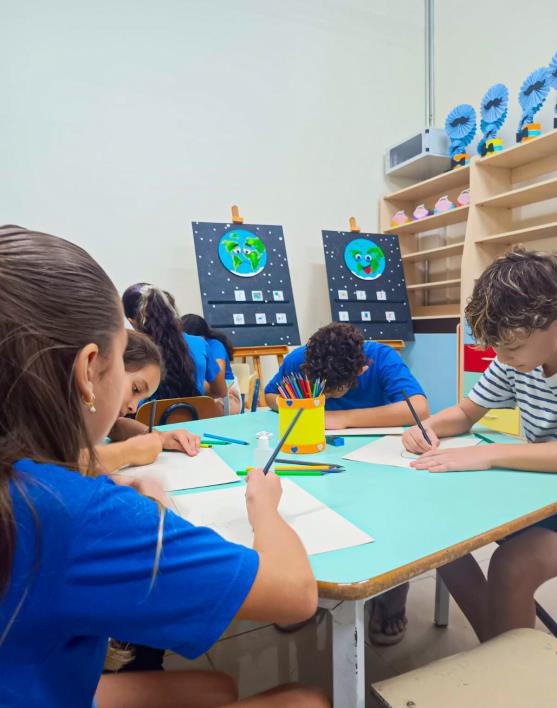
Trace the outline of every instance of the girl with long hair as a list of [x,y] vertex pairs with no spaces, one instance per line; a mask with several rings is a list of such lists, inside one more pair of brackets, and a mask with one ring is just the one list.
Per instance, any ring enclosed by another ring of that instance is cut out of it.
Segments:
[[158,399],[187,397],[207,394],[215,398],[226,396],[226,385],[222,373],[203,338],[183,334],[173,297],[167,292],[146,283],[137,283],[127,288],[122,297],[125,314],[132,326],[150,337],[161,349],[165,367],[165,375],[155,395]]
[[183,329],[186,334],[202,337],[206,342],[210,351],[216,360],[224,377],[227,384],[229,401],[229,412],[232,414],[241,412],[241,395],[237,380],[231,368],[231,362],[234,357],[234,349],[232,344],[225,334],[219,330],[211,328],[205,319],[198,315],[192,314],[188,314],[181,317],[181,322]]
[[[95,475],[95,449],[118,417],[126,386],[123,356],[127,342],[122,310],[115,287],[100,266],[82,249],[65,240],[16,227],[0,228],[0,528],[0,667],[0,705],[34,707],[91,706],[99,680],[109,637],[168,648],[191,658],[201,655],[216,641],[234,617],[289,623],[302,620],[314,614],[318,594],[307,556],[298,537],[279,515],[280,479],[273,473],[251,472],[246,487],[247,512],[254,532],[254,549],[229,543],[208,528],[196,527],[128,487],[115,485],[108,477]],[[99,708],[134,706],[205,708],[235,703],[228,690],[216,697],[207,688],[168,690],[179,678],[163,674],[106,675],[98,692]],[[325,700],[301,689],[238,702],[247,706],[323,706]],[[90,464],[84,475],[77,472],[81,450],[88,449]]]
[[200,437],[183,429],[148,432],[148,426],[124,416],[135,414],[141,401],[154,395],[158,388],[163,374],[163,362],[160,350],[148,336],[137,331],[129,330],[127,334],[128,339],[123,358],[126,375],[125,395],[121,407],[119,417],[109,433],[112,444],[97,446],[96,453],[100,471],[109,474],[128,465],[146,465],[154,462],[163,449],[181,451],[190,456],[196,456],[199,451]]

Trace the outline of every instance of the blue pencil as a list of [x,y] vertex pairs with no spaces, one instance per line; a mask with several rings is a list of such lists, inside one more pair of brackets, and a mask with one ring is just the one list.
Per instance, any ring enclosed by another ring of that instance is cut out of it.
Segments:
[[249,442],[243,440],[231,438],[214,434],[203,433],[202,437],[216,440],[220,440],[226,442],[244,445],[249,445]]
[[261,379],[257,378],[255,383],[252,402],[251,408],[251,412],[255,412],[257,411],[257,407],[259,395],[260,387],[260,380]]

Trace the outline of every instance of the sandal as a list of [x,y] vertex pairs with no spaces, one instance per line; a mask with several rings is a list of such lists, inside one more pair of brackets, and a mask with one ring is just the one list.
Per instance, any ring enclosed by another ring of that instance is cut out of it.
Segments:
[[[384,646],[394,645],[400,642],[406,633],[407,621],[405,606],[409,585],[407,583],[381,595],[371,601],[370,614],[368,627],[371,642],[377,645]],[[396,623],[399,627],[398,631],[389,634],[386,629]]]

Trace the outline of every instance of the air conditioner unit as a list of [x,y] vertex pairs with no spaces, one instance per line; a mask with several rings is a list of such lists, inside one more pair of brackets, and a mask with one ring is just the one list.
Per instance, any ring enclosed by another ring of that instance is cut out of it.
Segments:
[[450,170],[449,143],[448,137],[443,129],[435,128],[427,128],[408,139],[393,146],[387,150],[385,157],[385,174],[389,176],[424,180]]

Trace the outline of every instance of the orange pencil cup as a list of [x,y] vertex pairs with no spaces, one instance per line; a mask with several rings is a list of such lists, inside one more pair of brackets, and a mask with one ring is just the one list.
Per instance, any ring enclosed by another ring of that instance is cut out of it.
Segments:
[[303,454],[317,453],[325,449],[326,445],[325,434],[325,399],[323,395],[315,398],[303,399],[286,399],[278,396],[279,428],[281,437],[300,408],[304,410],[281,450],[286,453]]

